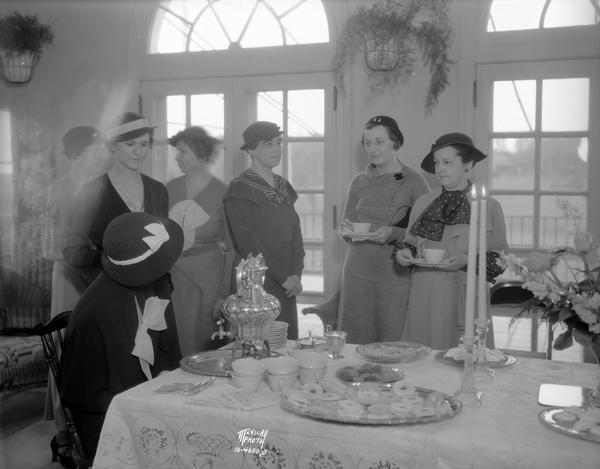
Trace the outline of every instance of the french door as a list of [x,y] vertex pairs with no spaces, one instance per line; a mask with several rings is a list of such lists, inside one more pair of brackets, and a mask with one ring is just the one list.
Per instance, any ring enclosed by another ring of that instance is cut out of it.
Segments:
[[239,148],[243,142],[242,133],[248,124],[256,120],[268,120],[276,123],[285,131],[282,163],[274,170],[291,182],[299,196],[296,207],[300,217],[306,255],[303,279],[304,292],[298,303],[314,304],[322,300],[326,283],[333,285],[339,274],[329,270],[327,259],[332,259],[337,240],[333,228],[333,211],[328,209],[336,192],[335,181],[330,175],[335,174],[335,161],[325,155],[332,155],[333,130],[331,80],[327,74],[298,74],[294,75],[258,76],[210,79],[147,81],[141,83],[142,112],[157,126],[153,157],[143,169],[157,179],[165,182],[181,174],[174,160],[175,150],[167,145],[167,138],[188,125],[201,125],[212,135],[223,141],[221,153],[212,170],[215,175],[227,182],[249,166],[249,158]]

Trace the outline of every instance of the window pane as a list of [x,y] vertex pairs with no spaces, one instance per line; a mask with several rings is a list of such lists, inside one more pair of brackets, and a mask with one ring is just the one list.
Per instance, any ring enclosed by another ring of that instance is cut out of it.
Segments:
[[[586,230],[587,210],[587,201],[585,197],[579,196],[542,196],[540,199],[540,246],[545,247],[554,247],[572,244],[572,237],[574,232],[580,230]],[[565,205],[570,207],[569,212],[573,216],[567,217],[565,213]]]
[[600,16],[595,11],[591,1],[596,1],[596,5],[598,4],[597,0],[552,0],[549,6],[545,17],[543,26],[544,28],[563,27],[583,25],[591,25],[598,24]]
[[492,187],[495,189],[508,190],[513,189],[532,189],[534,185],[534,139],[529,139],[506,138],[502,139],[493,139],[492,144],[492,165],[493,169],[492,178]]
[[255,11],[251,21],[242,37],[240,41],[240,45],[245,48],[272,46],[280,46],[284,44],[281,30],[278,21],[267,7],[260,2]]
[[589,78],[569,78],[567,79],[551,79],[543,80],[542,85],[542,131],[584,131],[588,129],[589,91]]
[[[288,44],[316,43],[329,41],[328,24],[321,0],[307,0],[281,19],[282,23],[286,30],[286,40]],[[269,2],[275,9],[275,5],[282,3],[292,3],[290,2],[282,2],[282,0],[276,0]],[[292,2],[297,4],[297,0]],[[310,27],[306,26],[310,23]]]
[[322,194],[300,194],[295,204],[295,208],[300,218],[302,234],[305,240],[316,241],[322,241],[324,232],[323,225],[324,203],[324,198]]
[[230,43],[215,15],[212,9],[208,8],[203,12],[198,20],[195,24],[191,36],[188,51],[219,50],[223,50],[228,48]]
[[[212,136],[221,140],[224,138],[224,95],[220,93],[211,94],[191,95],[191,125],[198,125],[202,127]],[[224,170],[223,145],[218,145],[216,154],[211,167],[210,172],[221,179],[224,179]]]
[[322,248],[309,248],[305,247],[304,269],[302,275],[302,285],[304,291],[321,292],[324,290],[323,259],[323,252]]
[[290,142],[288,146],[289,170],[289,179],[291,183],[296,190],[324,190],[324,146],[323,142]]
[[257,120],[271,121],[277,124],[281,127],[283,127],[283,91],[272,91],[270,92],[259,92],[257,96]]
[[588,166],[587,162],[588,152],[588,138],[544,138],[541,143],[541,188],[544,190],[563,191],[561,190],[579,191],[583,191],[587,190],[588,184]]
[[490,10],[487,28],[487,32],[532,29],[540,29],[540,20],[542,20],[544,28],[563,27],[598,24],[599,16],[595,11],[591,0],[550,0],[544,18],[541,17],[546,0],[493,0]]
[[324,135],[324,90],[293,90],[288,92],[288,121],[287,132],[289,136],[305,136],[316,137]]
[[495,81],[493,88],[493,132],[519,131],[525,131],[530,132],[535,129],[535,106],[536,84],[535,80],[519,80],[515,81]]
[[255,5],[255,1],[224,0],[212,2],[212,6],[224,27],[230,40],[235,42],[239,42],[241,34]]
[[533,246],[533,196],[517,195],[492,195],[501,205],[504,215],[506,226],[508,242],[510,246],[529,247]]
[[[186,124],[186,100],[184,95],[173,95],[166,97],[167,135],[169,138],[185,128]],[[168,144],[167,149],[167,169],[166,180],[169,181],[183,174],[180,169],[175,159],[178,150]]]
[[539,20],[545,0],[493,0],[490,10],[487,29],[488,32],[501,31],[531,29],[537,29],[539,24]]

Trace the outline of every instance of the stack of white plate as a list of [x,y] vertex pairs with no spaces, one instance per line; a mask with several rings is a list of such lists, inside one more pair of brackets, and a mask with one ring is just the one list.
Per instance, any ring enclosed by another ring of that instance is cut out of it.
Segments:
[[280,321],[274,321],[271,325],[270,332],[267,338],[269,345],[271,349],[282,348],[287,345],[287,337],[288,323]]

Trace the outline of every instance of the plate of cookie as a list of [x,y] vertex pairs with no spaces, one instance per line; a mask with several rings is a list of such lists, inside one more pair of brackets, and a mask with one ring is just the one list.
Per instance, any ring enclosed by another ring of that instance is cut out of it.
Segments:
[[382,365],[376,364],[366,363],[360,366],[346,366],[338,369],[335,373],[336,378],[346,383],[374,382],[380,384],[386,384],[395,382],[404,378],[404,372],[398,368],[387,365]]
[[564,434],[574,437],[595,442],[600,444],[600,408],[568,407],[564,408],[560,407],[556,407],[542,410],[539,415],[540,422],[549,428]]
[[454,417],[462,409],[462,403],[453,397],[437,391],[412,386],[398,381],[388,388],[382,388],[376,383],[353,383],[346,387],[346,391],[342,394],[325,391],[320,392],[316,386],[311,386],[310,390],[291,390],[281,393],[281,407],[285,410],[298,415],[315,419],[337,422],[365,425],[398,425],[434,422]]
[[[490,368],[500,368],[512,365],[517,362],[517,358],[514,355],[508,354],[496,349],[486,349],[486,355],[487,362]],[[435,354],[435,358],[445,363],[458,366],[464,366],[464,352],[460,351],[457,347],[445,351],[439,351]]]
[[361,357],[369,361],[380,363],[406,363],[418,360],[428,355],[430,348],[422,344],[400,341],[393,341],[389,342],[380,342],[361,345],[357,346],[355,350]]

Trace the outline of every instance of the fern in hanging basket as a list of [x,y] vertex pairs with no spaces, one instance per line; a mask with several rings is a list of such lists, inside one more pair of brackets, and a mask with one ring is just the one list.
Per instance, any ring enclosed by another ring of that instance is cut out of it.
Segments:
[[40,55],[45,46],[52,44],[54,35],[49,25],[41,23],[36,15],[23,15],[15,11],[0,18],[0,48],[6,55],[11,56],[19,55],[27,53]]
[[413,75],[419,52],[421,61],[427,68],[430,75],[430,82],[425,99],[425,111],[428,116],[437,103],[441,93],[449,83],[448,76],[451,61],[447,56],[453,37],[453,30],[448,17],[447,0],[385,0],[378,1],[372,5],[358,8],[347,20],[337,40],[333,63],[336,86],[344,93],[345,89],[344,75],[357,54],[364,50],[370,84],[373,90],[382,90],[389,86],[395,86],[404,78]]

